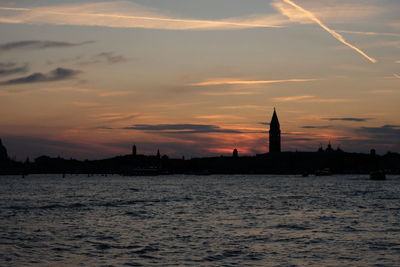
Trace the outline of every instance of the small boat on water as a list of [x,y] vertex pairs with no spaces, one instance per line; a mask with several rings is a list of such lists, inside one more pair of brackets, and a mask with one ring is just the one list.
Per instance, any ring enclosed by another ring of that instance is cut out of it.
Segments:
[[159,170],[154,168],[137,168],[139,169],[134,169],[123,171],[125,172],[119,173],[123,176],[156,176],[160,174]]
[[386,176],[384,172],[382,171],[373,171],[375,172],[371,172],[370,175],[370,179],[373,180],[386,180]]
[[326,169],[319,170],[318,169],[315,173],[316,176],[328,176],[332,175],[332,173],[329,168],[324,168]]

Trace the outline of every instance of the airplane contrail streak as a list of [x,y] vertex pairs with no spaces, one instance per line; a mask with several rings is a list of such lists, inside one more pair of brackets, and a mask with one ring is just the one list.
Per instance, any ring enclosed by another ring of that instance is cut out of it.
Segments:
[[[275,19],[271,23],[265,22],[261,23],[253,22],[244,18],[235,21],[235,17],[231,20],[205,20],[193,19],[177,18],[155,14],[140,14],[140,9],[135,11],[139,13],[127,14],[115,13],[107,14],[100,10],[96,10],[97,5],[90,5],[82,6],[82,10],[77,12],[79,5],[65,8],[60,7],[30,8],[16,8],[0,7],[0,10],[18,11],[22,13],[18,16],[0,17],[0,22],[7,23],[42,23],[72,25],[89,25],[98,26],[121,27],[122,22],[126,22],[123,27],[140,28],[171,29],[171,30],[200,29],[230,29],[253,28],[278,28],[282,27]],[[94,20],[97,18],[104,18],[101,20]]]
[[355,51],[371,62],[376,64],[377,60],[376,59],[369,56],[364,52],[362,50],[346,41],[346,40],[342,35],[335,31],[331,29],[320,20],[311,12],[298,5],[292,1],[290,0],[281,0],[284,2],[290,5],[295,8],[299,11],[305,14],[308,18],[316,23],[335,38],[342,43]]

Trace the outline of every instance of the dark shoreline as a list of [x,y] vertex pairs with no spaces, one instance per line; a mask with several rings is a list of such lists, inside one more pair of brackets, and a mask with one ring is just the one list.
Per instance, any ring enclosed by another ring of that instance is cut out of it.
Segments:
[[86,160],[82,161],[73,159],[53,158],[46,156],[42,156],[32,161],[21,162],[9,159],[0,162],[0,175],[56,174],[72,174],[101,175],[116,174],[128,176],[146,176],[176,174],[207,175],[214,174],[259,174],[306,175],[353,174],[368,174],[375,171],[383,171],[387,174],[400,174],[400,153],[389,153],[382,155],[340,152],[282,152],[280,153],[270,153],[253,156],[233,157],[226,156],[188,159],[174,159],[167,156],[126,155],[100,160]]

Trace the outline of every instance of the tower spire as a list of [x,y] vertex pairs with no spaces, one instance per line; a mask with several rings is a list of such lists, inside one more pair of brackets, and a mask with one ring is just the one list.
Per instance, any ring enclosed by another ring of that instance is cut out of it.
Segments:
[[272,153],[281,152],[281,133],[279,120],[277,115],[275,107],[274,108],[274,109],[270,125],[269,136],[269,152]]

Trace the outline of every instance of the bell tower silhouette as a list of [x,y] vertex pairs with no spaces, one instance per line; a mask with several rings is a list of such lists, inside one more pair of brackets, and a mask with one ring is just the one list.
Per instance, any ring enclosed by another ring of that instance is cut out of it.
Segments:
[[280,125],[277,114],[275,108],[274,109],[274,110],[270,125],[269,136],[269,153],[277,153],[281,152],[281,134]]

